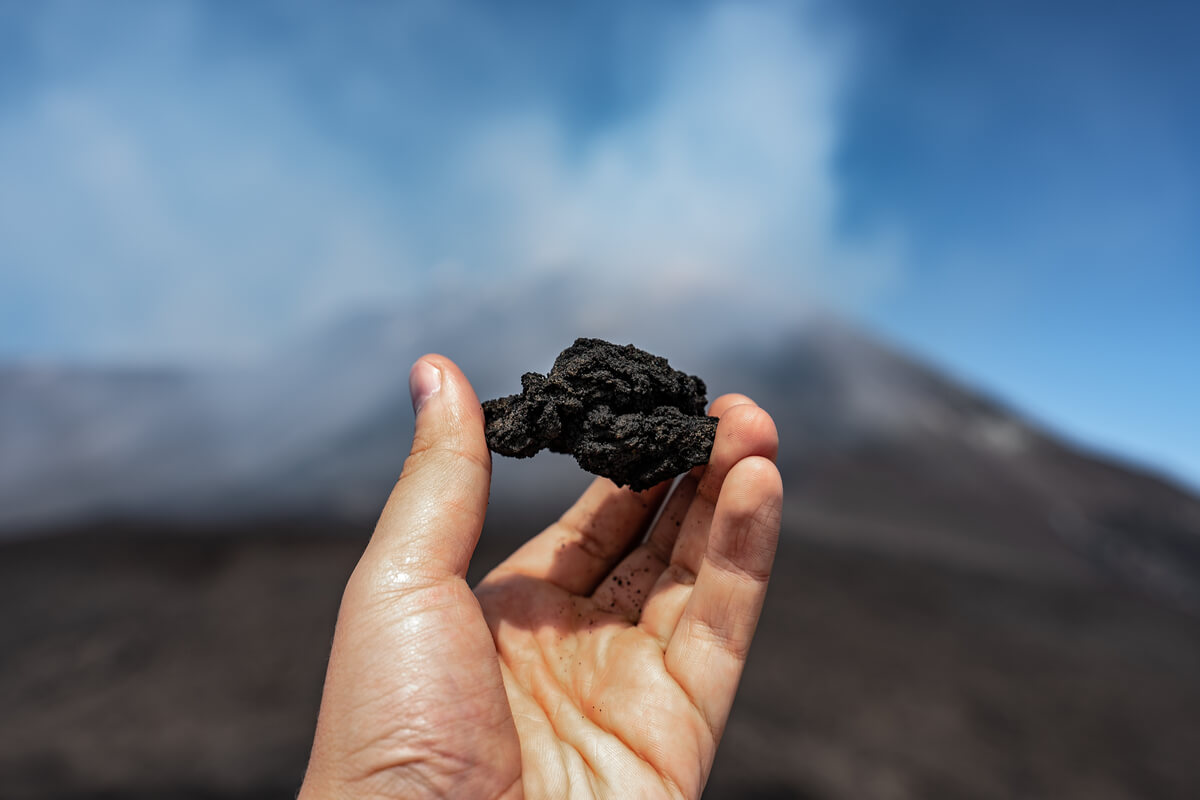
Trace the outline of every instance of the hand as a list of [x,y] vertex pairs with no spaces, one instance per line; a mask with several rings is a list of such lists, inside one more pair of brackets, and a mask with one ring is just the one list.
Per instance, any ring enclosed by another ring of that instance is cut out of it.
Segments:
[[[638,494],[598,478],[562,518],[516,551],[471,591],[464,579],[486,512],[491,467],[479,401],[461,371],[445,357],[430,355],[417,362],[410,378],[417,415],[413,447],[374,534],[345,589],[334,639],[311,759],[300,798],[698,797],[704,786],[729,712],[764,597],[780,526],[782,484],[773,460],[778,440],[773,420],[746,397],[726,394],[713,404],[711,413],[721,418],[710,463],[684,476],[668,499],[669,482]],[[662,515],[646,533],[665,497]]]

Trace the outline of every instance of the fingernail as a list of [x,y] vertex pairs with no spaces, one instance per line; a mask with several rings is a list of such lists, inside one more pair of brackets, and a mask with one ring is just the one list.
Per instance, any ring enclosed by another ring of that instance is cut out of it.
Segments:
[[442,381],[441,371],[434,365],[422,359],[417,361],[411,369],[409,378],[410,390],[414,413],[418,413],[426,402],[440,390]]

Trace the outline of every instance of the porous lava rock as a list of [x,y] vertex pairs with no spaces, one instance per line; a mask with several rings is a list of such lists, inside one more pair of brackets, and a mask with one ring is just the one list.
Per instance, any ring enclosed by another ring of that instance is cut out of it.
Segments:
[[717,418],[704,415],[707,388],[701,379],[671,368],[666,360],[631,345],[619,346],[599,339],[581,338],[559,355],[548,375],[530,372],[521,376],[522,393],[483,402],[488,448],[501,455],[529,458],[544,448],[572,455],[585,470],[640,491],[708,461],[715,437]]

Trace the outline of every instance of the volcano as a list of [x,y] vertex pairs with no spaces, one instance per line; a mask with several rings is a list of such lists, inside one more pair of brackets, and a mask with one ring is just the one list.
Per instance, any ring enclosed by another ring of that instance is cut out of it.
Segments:
[[[674,366],[705,377],[712,397],[731,390],[748,394],[775,416],[787,497],[779,559],[760,630],[706,797],[1185,797],[1200,776],[1200,499],[1167,479],[1079,448],[1000,403],[839,321],[821,317],[766,342],[722,344],[669,355]],[[12,365],[0,371],[0,599],[10,612],[1,619],[0,784],[11,798],[186,797],[292,797],[303,773],[339,594],[405,456],[411,427],[406,368],[421,352],[438,349],[457,360],[483,397],[512,394],[511,377],[568,344],[514,327],[505,352],[495,351],[494,319],[455,320],[439,330],[399,314],[359,314],[298,344],[270,363],[227,369],[122,369]],[[490,512],[471,575],[477,577],[562,508],[591,479],[564,456],[542,454],[531,460],[496,459]]]

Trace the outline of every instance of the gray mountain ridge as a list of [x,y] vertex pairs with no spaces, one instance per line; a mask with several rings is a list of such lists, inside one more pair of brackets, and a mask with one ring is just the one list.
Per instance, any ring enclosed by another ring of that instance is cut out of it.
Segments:
[[[562,343],[546,331],[564,321],[464,314],[434,326],[410,313],[355,314],[299,343],[270,363],[225,370],[5,367],[0,372],[0,534],[9,536],[88,519],[221,520],[305,516],[352,520],[373,520],[402,462],[411,428],[406,369],[415,357],[440,345],[457,359],[483,398],[510,393],[522,371],[545,368]],[[796,535],[832,536],[867,547],[913,552],[1023,570],[1076,572],[1080,556],[1186,608],[1200,609],[1200,500],[1163,479],[1081,452],[997,403],[957,384],[836,319],[821,317],[807,320],[771,342],[707,347],[696,343],[669,357],[673,365],[705,377],[712,397],[727,391],[746,392],[775,416],[781,435],[781,466],[789,490],[785,518]],[[591,477],[545,454],[529,462],[495,458],[494,504],[563,504]]]

